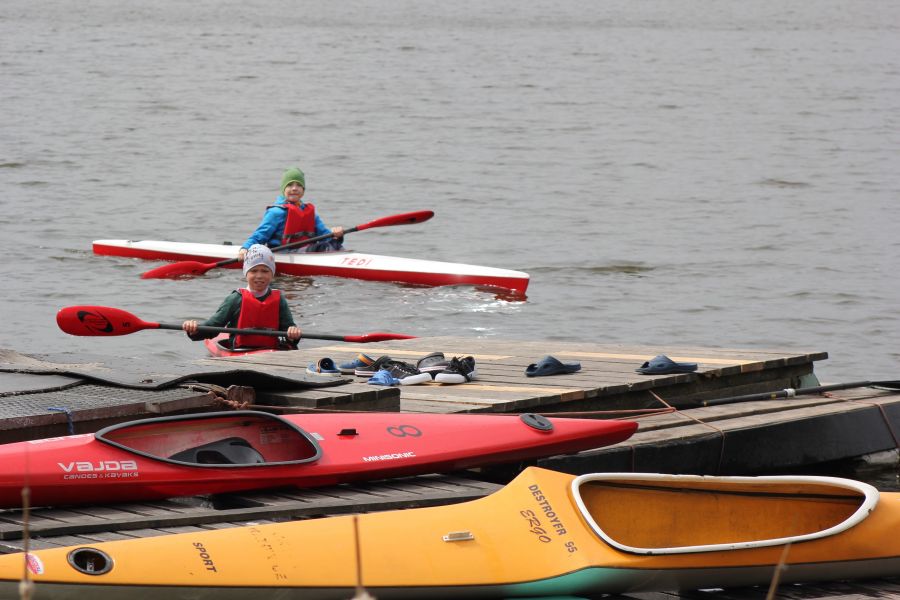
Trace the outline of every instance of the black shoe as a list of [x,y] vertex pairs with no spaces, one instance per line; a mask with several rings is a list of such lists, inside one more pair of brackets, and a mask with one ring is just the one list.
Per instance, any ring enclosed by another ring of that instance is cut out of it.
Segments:
[[434,352],[420,359],[416,364],[417,369],[423,373],[427,373],[433,378],[439,373],[446,369],[449,365],[449,361],[447,360],[442,352]]
[[[433,379],[429,373],[422,373],[414,366],[405,362],[387,359],[380,367],[380,369],[388,371],[392,377],[396,378],[403,385],[411,385],[420,384]],[[373,366],[377,365],[381,360],[380,358]]]
[[385,355],[381,357],[369,364],[364,364],[355,368],[354,373],[356,376],[367,377],[371,377],[378,371],[384,367],[385,363],[392,360],[390,357]]
[[446,368],[435,376],[434,380],[441,383],[464,383],[476,378],[477,374],[474,357],[468,356],[463,358],[453,357]]

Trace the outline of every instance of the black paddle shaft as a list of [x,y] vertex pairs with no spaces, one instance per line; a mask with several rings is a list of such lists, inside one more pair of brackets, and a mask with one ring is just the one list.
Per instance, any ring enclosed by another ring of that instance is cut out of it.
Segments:
[[[249,335],[259,335],[277,337],[287,337],[287,332],[269,329],[252,329],[206,326],[200,325],[197,329],[198,333],[221,333]],[[345,341],[347,336],[324,334],[309,333],[303,332],[300,338],[340,341]],[[182,326],[177,324],[157,323],[159,329],[178,330],[183,330]]]
[[[298,248],[316,243],[333,237],[334,233],[328,233],[322,235],[283,245],[278,246],[271,248],[271,252],[278,252]],[[232,258],[216,262],[215,265],[217,267],[226,266],[240,261],[236,258]],[[350,233],[358,231],[358,227],[353,227],[344,231],[344,234]],[[259,334],[263,336],[268,334]]]

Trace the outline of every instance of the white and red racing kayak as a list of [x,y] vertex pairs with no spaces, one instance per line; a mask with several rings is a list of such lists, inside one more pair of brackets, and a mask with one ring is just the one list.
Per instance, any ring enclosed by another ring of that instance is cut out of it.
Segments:
[[[469,285],[502,288],[524,296],[529,282],[529,275],[525,272],[475,265],[366,254],[354,252],[292,253],[275,253],[278,273],[297,276],[332,276],[375,281],[385,281],[428,286]],[[135,241],[124,240],[94,240],[93,245],[94,254],[151,260],[210,260],[234,259],[237,255],[239,246],[150,240]],[[241,268],[238,262],[228,268]]]

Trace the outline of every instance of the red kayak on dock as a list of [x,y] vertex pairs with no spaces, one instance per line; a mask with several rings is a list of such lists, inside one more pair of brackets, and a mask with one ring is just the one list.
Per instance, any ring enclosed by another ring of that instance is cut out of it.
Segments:
[[306,414],[282,416],[253,411],[230,411],[153,418],[114,425],[95,433],[0,444],[0,508],[21,507],[23,486],[30,487],[31,506],[125,502],[292,486],[306,487],[462,469],[574,452],[611,445],[628,439],[638,427],[635,421],[562,418],[547,418],[536,414],[504,415],[373,413]]

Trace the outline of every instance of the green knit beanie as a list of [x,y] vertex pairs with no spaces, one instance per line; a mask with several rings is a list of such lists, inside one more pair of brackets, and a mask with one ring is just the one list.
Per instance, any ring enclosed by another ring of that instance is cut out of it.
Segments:
[[288,184],[292,182],[297,182],[306,189],[304,173],[298,168],[293,167],[287,169],[284,173],[281,182],[281,188],[282,194]]

